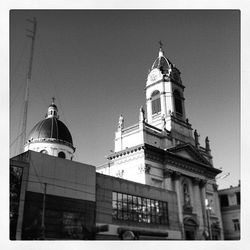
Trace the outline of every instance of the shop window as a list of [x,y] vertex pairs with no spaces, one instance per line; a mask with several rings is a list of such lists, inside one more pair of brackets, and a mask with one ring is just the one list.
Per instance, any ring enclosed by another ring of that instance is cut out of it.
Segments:
[[144,223],[165,224],[169,224],[168,215],[168,206],[167,202],[160,201],[132,195],[119,193],[117,192],[113,192],[112,197],[112,206],[113,210],[112,215],[113,219],[118,220],[123,220],[140,222]]

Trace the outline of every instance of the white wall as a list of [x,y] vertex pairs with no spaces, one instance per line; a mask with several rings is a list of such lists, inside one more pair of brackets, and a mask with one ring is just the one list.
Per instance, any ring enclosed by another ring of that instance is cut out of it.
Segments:
[[35,143],[30,143],[26,145],[24,151],[33,150],[31,151],[42,152],[40,151],[45,150],[47,151],[49,155],[56,156],[58,156],[59,151],[60,152],[64,152],[67,160],[68,159],[70,160],[73,156],[74,150],[70,147],[66,145],[54,142],[33,142]]
[[144,154],[143,150],[138,152],[130,153],[125,156],[120,157],[114,160],[112,165],[110,168],[110,175],[116,177],[122,178],[128,180],[129,180],[140,183],[145,184],[145,174],[143,170],[145,166]]

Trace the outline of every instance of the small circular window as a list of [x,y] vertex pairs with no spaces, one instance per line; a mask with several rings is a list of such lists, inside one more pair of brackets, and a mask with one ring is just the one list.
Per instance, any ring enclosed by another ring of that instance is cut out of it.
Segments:
[[59,158],[64,158],[65,160],[66,156],[64,152],[59,152],[58,155]]
[[48,151],[46,150],[41,150],[40,153],[47,154],[48,154]]

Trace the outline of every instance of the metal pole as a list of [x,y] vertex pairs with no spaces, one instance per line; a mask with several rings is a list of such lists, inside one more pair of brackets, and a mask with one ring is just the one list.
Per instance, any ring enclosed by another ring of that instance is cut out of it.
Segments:
[[41,230],[41,235],[44,240],[45,238],[45,211],[46,199],[47,183],[44,183],[44,190],[43,199],[42,214]]
[[37,23],[36,18],[33,18],[33,20],[27,19],[27,21],[31,22],[33,25],[33,30],[25,30],[29,33],[26,36],[32,39],[31,47],[30,56],[28,69],[26,85],[26,90],[25,94],[24,107],[23,119],[22,126],[20,144],[20,152],[21,154],[24,150],[24,145],[26,141],[26,135],[27,117],[28,110],[29,92],[29,88],[31,80],[32,66],[34,50],[34,48],[36,33]]

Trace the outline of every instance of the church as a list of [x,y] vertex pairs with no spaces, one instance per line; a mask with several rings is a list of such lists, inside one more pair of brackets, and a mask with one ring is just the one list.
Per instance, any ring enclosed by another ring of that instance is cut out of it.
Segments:
[[181,73],[169,59],[165,57],[161,44],[160,46],[159,53],[152,66],[147,78],[145,89],[146,95],[146,112],[143,107],[140,107],[138,123],[129,127],[124,127],[124,117],[121,115],[119,119],[118,126],[115,136],[114,152],[108,156],[109,164],[105,166],[100,167],[97,171],[105,174],[176,192],[178,205],[178,212],[183,239],[201,239],[203,234],[209,234],[208,228],[213,239],[221,239],[222,231],[222,226],[219,201],[215,176],[222,172],[215,168],[213,164],[210,146],[208,137],[204,140],[205,147],[200,144],[199,136],[196,130],[193,131],[192,126],[186,117],[184,91],[185,87],[180,76]]
[[130,239],[203,240],[208,239],[219,240],[223,239],[223,231],[217,186],[215,177],[222,171],[214,167],[211,152],[210,143],[207,136],[202,146],[197,132],[186,117],[184,91],[185,87],[181,79],[180,72],[165,55],[161,43],[158,55],[153,63],[146,82],[145,89],[146,94],[145,98],[146,108],[142,106],[138,113],[138,121],[134,126],[124,127],[124,116],[120,116],[115,134],[114,152],[108,156],[108,164],[100,167],[96,167],[73,161],[75,149],[71,134],[63,122],[59,120],[58,109],[53,98],[45,118],[36,124],[30,133],[24,146],[25,152],[11,159],[11,186],[10,191],[14,198],[10,200],[11,208],[11,239],[59,239],[106,239],[110,240]]

